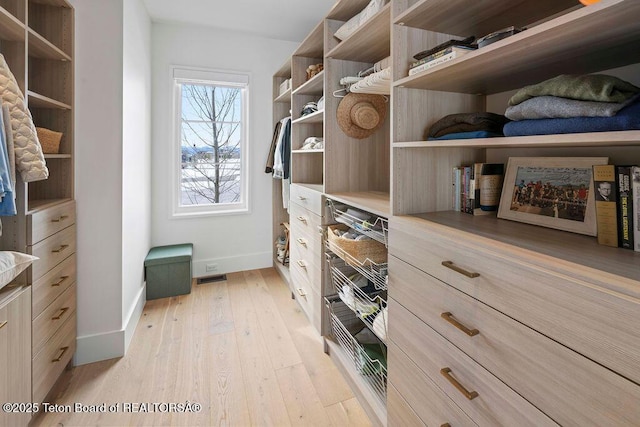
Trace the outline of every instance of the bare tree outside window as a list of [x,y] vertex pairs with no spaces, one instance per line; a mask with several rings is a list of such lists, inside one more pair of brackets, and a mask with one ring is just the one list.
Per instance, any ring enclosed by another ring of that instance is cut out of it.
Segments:
[[181,163],[181,190],[180,205],[184,206],[239,203],[242,198],[241,168],[242,132],[242,88],[218,85],[182,83],[181,88]]

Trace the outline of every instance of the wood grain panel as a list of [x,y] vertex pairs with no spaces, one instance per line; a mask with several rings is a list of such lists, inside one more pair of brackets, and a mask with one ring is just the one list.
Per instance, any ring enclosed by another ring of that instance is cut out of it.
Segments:
[[76,287],[75,284],[68,288],[40,314],[33,320],[32,329],[32,351],[35,356],[44,346],[47,340],[53,336],[66,320],[70,318],[75,319],[76,307]]
[[[324,199],[323,194],[308,187],[292,184],[290,188],[290,198],[292,202],[321,217],[324,216]],[[294,208],[295,212],[299,212],[298,210]]]
[[41,278],[45,273],[65,259],[71,254],[76,252],[76,233],[75,226],[72,225],[36,244],[28,247],[31,254],[40,258],[32,264],[31,280],[34,282]]
[[[640,300],[596,286],[573,275],[554,271],[563,265],[548,259],[546,268],[534,265],[530,262],[536,258],[535,254],[490,241],[491,249],[473,244],[485,242],[481,239],[474,241],[474,236],[460,239],[452,228],[434,226],[421,228],[419,232],[408,223],[401,227],[392,219],[390,223],[390,254],[439,279],[583,355],[602,364],[635,382],[640,384],[640,373],[637,368],[640,363],[640,331],[636,328],[623,326],[634,324],[640,310]],[[442,261],[451,261],[458,267],[468,271],[478,273],[478,277],[470,278],[442,265]]]
[[[640,419],[640,408],[634,403],[640,400],[640,387],[497,311],[392,256],[389,260],[390,278],[389,295],[533,404],[560,424],[624,426],[633,424],[634,420]],[[451,312],[455,320],[469,328],[480,330],[477,335],[470,337],[443,319],[441,314]]]
[[45,210],[37,211],[27,216],[27,243],[33,245],[63,229],[75,223],[75,201],[70,201]]
[[387,390],[387,407],[388,417],[387,421],[389,426],[405,426],[428,427],[416,414],[392,384],[389,384]]
[[[480,425],[512,425],[537,427],[546,426],[557,426],[557,424],[486,370],[391,298],[388,305],[389,313],[389,338],[397,348],[391,348],[391,358],[396,351],[402,351],[441,389],[449,396],[454,403]],[[470,400],[446,378],[441,373],[442,368],[450,368],[450,375],[469,391],[476,391],[478,396]]]

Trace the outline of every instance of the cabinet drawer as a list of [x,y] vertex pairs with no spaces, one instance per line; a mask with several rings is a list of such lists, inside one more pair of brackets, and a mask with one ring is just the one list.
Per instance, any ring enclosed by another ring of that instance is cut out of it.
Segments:
[[553,426],[557,424],[473,360],[408,311],[394,300],[389,299],[389,337],[395,346],[392,351],[400,351],[398,347],[442,390],[446,393],[457,406],[472,419],[480,425],[493,426]]
[[70,201],[50,208],[39,211],[27,216],[27,244],[32,245],[75,223],[75,201]]
[[318,229],[322,224],[321,217],[311,211],[304,208],[298,205],[292,204],[290,206],[290,224],[292,228],[296,227],[300,227],[304,230],[306,230],[310,233],[318,233]]
[[68,318],[73,317],[76,311],[76,286],[72,285],[40,314],[33,322],[33,354],[37,354],[42,348],[50,337],[53,336],[58,329]]
[[387,425],[391,427],[400,426],[408,426],[427,427],[426,423],[423,423],[413,410],[398,392],[390,383],[387,388]]
[[[389,295],[480,364],[561,425],[629,425],[640,419],[640,407],[635,402],[640,401],[640,387],[548,338],[423,272],[391,256],[389,263],[390,277]],[[450,313],[454,316],[447,321],[442,313]],[[472,329],[477,334],[470,336]],[[466,332],[457,328],[468,328]]]
[[76,239],[75,226],[70,226],[34,245],[29,248],[31,254],[40,258],[33,263],[32,270],[32,283],[40,279],[43,275],[70,255],[76,251]]
[[65,367],[71,359],[76,349],[76,321],[75,316],[71,316],[45,345],[41,351],[34,358],[32,363],[33,385],[33,402],[42,402],[51,388],[54,384]]
[[300,267],[291,263],[291,285],[295,298],[298,302],[309,320],[313,325],[317,331],[321,331],[321,322],[322,310],[320,293],[315,291],[314,289],[307,279],[305,274]]
[[[388,409],[390,426],[419,425],[423,423],[429,426],[439,426],[448,423],[452,426],[477,426],[474,422],[457,406],[453,402],[416,364],[407,357],[400,348],[392,343],[389,347],[389,378]],[[415,422],[405,423],[391,423],[392,414],[399,413],[398,418],[407,416],[405,408],[396,407],[404,403],[415,412],[416,416],[420,419],[419,423]]]
[[319,225],[308,226],[295,220],[291,226],[291,243],[296,242],[304,246],[309,250],[314,252],[314,254],[323,254],[323,228]]
[[[638,300],[553,271],[552,267],[545,269],[527,263],[525,259],[514,259],[509,252],[510,245],[494,245],[493,250],[479,248],[459,239],[448,238],[438,231],[425,228],[414,229],[403,222],[401,227],[396,227],[392,219],[390,237],[390,253],[400,259],[435,277],[587,357],[619,373],[635,382],[640,384],[640,329],[634,326],[637,322],[640,305]],[[463,269],[462,273],[442,265],[448,261],[452,262],[451,267]],[[463,273],[476,273],[478,277],[468,277]]]
[[33,283],[32,288],[33,299],[32,310],[33,318],[37,317],[40,313],[60,295],[72,284],[76,282],[76,255],[73,254],[67,258],[51,270],[45,274],[39,279]]
[[319,216],[324,217],[324,198],[322,193],[301,185],[292,184],[290,188],[290,201],[295,204],[302,207]]

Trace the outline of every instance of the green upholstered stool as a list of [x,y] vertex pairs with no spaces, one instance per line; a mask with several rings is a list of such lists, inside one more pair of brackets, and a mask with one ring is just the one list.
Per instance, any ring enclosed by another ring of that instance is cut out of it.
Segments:
[[192,259],[193,245],[190,243],[182,244],[152,247],[145,259],[146,295],[147,300],[162,298],[190,293],[191,289],[192,275]]

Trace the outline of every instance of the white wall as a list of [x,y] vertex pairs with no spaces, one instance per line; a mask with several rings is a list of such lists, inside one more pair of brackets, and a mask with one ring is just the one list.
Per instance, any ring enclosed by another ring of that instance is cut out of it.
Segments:
[[[186,26],[154,23],[152,33],[153,94],[152,125],[152,242],[154,246],[187,242],[194,243],[194,276],[201,276],[211,274],[205,272],[205,263],[217,263],[219,273],[272,266],[271,217],[271,176],[264,173],[264,167],[272,136],[271,122],[272,76],[299,43],[261,38],[236,32],[193,26]],[[179,65],[226,70],[247,71],[251,73],[250,90],[250,117],[249,136],[250,214],[184,219],[171,219],[171,155],[175,143],[172,137],[172,81],[170,71],[170,65]]]
[[75,360],[77,364],[118,356],[124,349],[120,338],[122,327],[122,170],[123,42],[123,1],[85,0],[73,0],[76,27],[75,36],[75,177],[77,208],[77,301],[78,347]]
[[151,20],[141,0],[125,0],[124,5],[123,93],[122,188],[122,323],[125,330],[125,347],[129,344],[145,303],[144,270],[144,261],[151,244],[151,50]]
[[150,81],[151,23],[141,0],[71,0],[76,13],[75,56],[76,90],[75,108],[76,154],[75,162],[76,178],[78,262],[78,334],[75,364],[83,364],[124,355],[144,305],[143,261],[150,246]]

